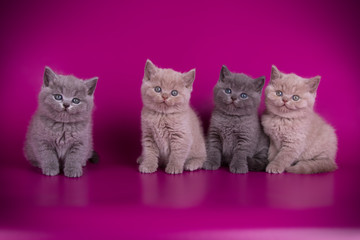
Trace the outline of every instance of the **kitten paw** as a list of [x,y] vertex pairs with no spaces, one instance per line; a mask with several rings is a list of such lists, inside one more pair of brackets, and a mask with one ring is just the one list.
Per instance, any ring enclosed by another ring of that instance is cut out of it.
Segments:
[[203,162],[203,160],[199,159],[193,159],[185,163],[184,168],[185,170],[192,171],[202,168]]
[[56,168],[46,167],[42,168],[42,173],[45,175],[50,176],[54,176],[59,174],[60,170],[59,171],[59,166]]
[[143,163],[139,165],[139,171],[142,173],[152,173],[156,171],[157,171],[158,166],[157,165],[143,164]]
[[285,170],[286,169],[275,162],[271,162],[267,165],[266,170],[267,173],[279,174],[284,172]]
[[249,169],[248,171],[248,166],[246,165],[234,164],[230,164],[229,171],[230,169],[230,172],[234,173],[238,173],[243,174],[248,173]]
[[83,170],[81,166],[73,167],[74,166],[70,167],[65,167],[64,170],[64,175],[68,177],[81,177],[83,174]]
[[207,170],[215,170],[219,169],[220,165],[220,163],[209,161],[205,161],[203,165],[203,168]]
[[181,166],[170,163],[168,163],[165,169],[165,172],[169,174],[179,174],[183,172],[183,167]]
[[54,176],[59,174],[60,170],[59,163],[56,161],[47,161],[49,162],[45,162],[42,168],[42,173],[45,175],[50,176]]

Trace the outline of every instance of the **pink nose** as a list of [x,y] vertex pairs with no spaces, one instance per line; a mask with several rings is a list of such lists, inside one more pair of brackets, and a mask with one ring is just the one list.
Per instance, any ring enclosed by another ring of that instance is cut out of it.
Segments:
[[162,97],[164,100],[168,99],[168,96],[166,95],[162,95]]
[[283,99],[281,100],[285,103],[288,102],[288,99]]

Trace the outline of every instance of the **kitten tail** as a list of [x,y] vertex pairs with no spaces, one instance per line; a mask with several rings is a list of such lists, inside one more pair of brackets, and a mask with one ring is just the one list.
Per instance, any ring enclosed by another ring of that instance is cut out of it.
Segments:
[[311,174],[325,172],[331,172],[337,169],[337,165],[333,162],[328,159],[318,159],[316,160],[305,160],[297,162],[294,166],[289,166],[291,167],[286,168],[286,172],[294,173],[299,174]]
[[99,162],[100,158],[100,157],[97,152],[93,151],[91,158],[88,160],[92,163],[94,163],[94,164]]

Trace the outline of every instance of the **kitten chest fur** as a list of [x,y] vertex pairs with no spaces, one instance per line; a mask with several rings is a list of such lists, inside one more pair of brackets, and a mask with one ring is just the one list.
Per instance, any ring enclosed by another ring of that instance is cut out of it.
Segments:
[[189,136],[189,127],[190,127],[188,115],[186,112],[177,113],[169,114],[155,112],[144,109],[142,115],[143,127],[147,128],[150,132],[159,150],[160,160],[167,160],[171,152],[171,143],[177,138],[189,139],[191,141]]
[[41,120],[44,130],[45,135],[49,136],[47,140],[48,144],[50,144],[56,151],[59,159],[64,159],[68,152],[73,147],[77,145],[82,145],[86,144],[84,141],[86,134],[86,132],[90,125],[89,122],[78,122],[72,123],[56,122],[47,118],[42,117]]
[[258,136],[256,131],[249,131],[250,129],[254,129],[260,126],[255,116],[250,115],[242,116],[225,116],[220,112],[214,111],[212,118],[212,124],[217,130],[221,139],[222,145],[222,151],[224,158],[225,162],[229,162],[232,157],[234,152],[234,148],[246,141],[249,141],[250,138],[255,143],[251,145],[251,149],[247,149],[250,157],[254,154],[256,147],[256,143],[259,136]]
[[290,143],[300,143],[306,136],[304,130],[304,126],[307,126],[307,121],[304,119],[294,119],[286,118],[269,114],[264,114],[262,120],[265,127],[264,130],[266,134],[270,136],[271,142],[279,151],[283,144]]

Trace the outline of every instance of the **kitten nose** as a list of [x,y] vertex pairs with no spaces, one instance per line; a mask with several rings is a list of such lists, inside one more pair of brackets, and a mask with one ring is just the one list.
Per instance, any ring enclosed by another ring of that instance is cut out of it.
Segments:
[[63,103],[64,108],[66,109],[70,107],[71,106],[67,103]]
[[289,101],[288,99],[284,99],[283,97],[282,101],[285,103]]
[[170,97],[166,94],[162,94],[162,98],[165,100],[169,98]]
[[231,98],[233,101],[237,100],[237,97],[235,96],[231,96]]

